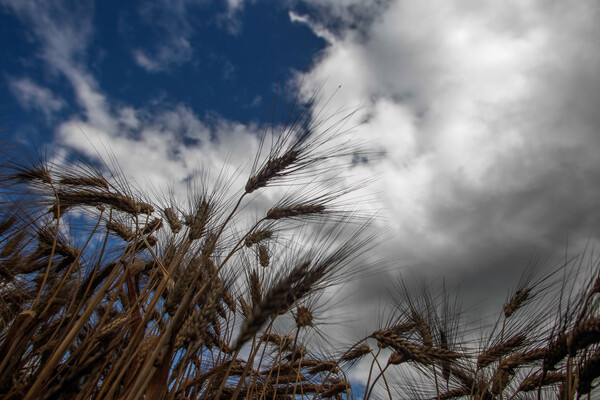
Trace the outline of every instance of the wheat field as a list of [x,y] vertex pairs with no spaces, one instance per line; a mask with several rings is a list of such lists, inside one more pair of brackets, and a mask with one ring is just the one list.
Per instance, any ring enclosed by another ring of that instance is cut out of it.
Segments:
[[[592,398],[596,390],[595,378],[600,375],[600,317],[598,313],[600,285],[597,264],[576,256],[543,277],[526,276],[500,309],[495,324],[477,327],[463,322],[462,313],[449,296],[423,291],[411,294],[407,282],[399,283],[398,297],[390,300],[392,311],[368,336],[346,343],[334,337],[313,341],[319,328],[318,301],[327,290],[361,276],[361,269],[369,266],[356,261],[373,250],[378,236],[368,232],[369,219],[344,206],[340,200],[355,188],[325,188],[306,178],[328,169],[328,161],[347,158],[361,149],[343,138],[344,130],[311,128],[306,109],[290,120],[266,152],[259,154],[245,185],[228,197],[222,186],[199,180],[183,203],[166,194],[153,199],[137,190],[121,174],[77,160],[54,161],[53,157],[11,156],[15,150],[4,144],[1,167],[0,252],[0,393],[3,399],[390,399],[464,399]],[[268,206],[267,211],[247,224],[243,208],[276,186],[296,186],[302,185]],[[359,362],[369,366],[369,378],[360,390],[354,389],[350,374]],[[327,146],[340,138],[344,146]]]

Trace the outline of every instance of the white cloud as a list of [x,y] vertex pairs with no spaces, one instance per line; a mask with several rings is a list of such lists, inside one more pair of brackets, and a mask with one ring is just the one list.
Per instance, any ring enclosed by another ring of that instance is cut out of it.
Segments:
[[[405,262],[451,269],[467,269],[496,267],[501,253],[525,254],[524,248],[561,249],[567,236],[585,238],[596,230],[594,223],[600,216],[594,205],[600,198],[596,184],[600,165],[598,133],[600,122],[593,110],[599,105],[600,81],[594,73],[600,69],[598,46],[600,30],[594,22],[600,7],[594,1],[583,1],[573,8],[556,4],[553,9],[541,1],[469,3],[455,1],[429,2],[390,1],[381,6],[386,11],[361,23],[351,16],[352,1],[334,7],[325,2],[314,0],[305,2],[327,12],[319,21],[339,21],[328,33],[335,36],[304,80],[303,91],[308,95],[324,82],[323,93],[337,92],[330,109],[357,104],[370,121],[357,129],[359,135],[388,153],[384,160],[360,166],[365,176],[381,176],[373,188],[392,223],[396,237],[393,248]],[[313,28],[316,35],[323,36],[323,24]]]
[[[228,170],[236,166],[234,161],[242,160],[247,162],[250,149],[257,149],[258,143],[253,127],[223,122],[213,128],[206,125],[187,106],[179,105],[171,109],[165,108],[154,114],[143,110],[123,109],[119,111],[125,118],[110,114],[115,128],[107,131],[88,121],[74,118],[60,126],[57,132],[57,139],[91,158],[108,160],[114,156],[126,176],[146,190],[152,188],[163,192],[168,186],[173,186],[176,193],[186,193],[186,181],[194,170],[203,167],[210,167],[213,171]],[[122,129],[131,126],[132,120],[135,126],[135,134],[131,134],[131,129]],[[210,137],[219,137],[218,142]]]
[[262,96],[258,95],[256,95],[249,104],[248,104],[243,107],[248,108],[255,108],[261,105],[263,99]]
[[[163,1],[144,3],[139,12],[143,20],[161,33],[161,38],[155,42],[152,46],[143,48],[139,47],[132,50],[132,54],[135,61],[140,67],[151,73],[168,72],[174,68],[192,60],[194,53],[192,38],[195,32],[194,26],[196,22],[192,21],[191,16],[196,9],[206,6],[209,2],[205,0],[185,0],[176,2]],[[240,34],[242,27],[239,17],[245,6],[245,0],[223,0],[226,11],[214,17],[218,24],[223,26],[230,34]]]
[[191,60],[193,55],[193,50],[188,40],[184,37],[173,36],[161,41],[151,53],[138,48],[133,50],[133,55],[137,64],[149,72],[161,72],[168,71],[172,66],[176,66],[182,64]]
[[66,105],[63,99],[53,94],[52,91],[47,88],[40,86],[29,78],[25,77],[18,79],[13,78],[8,80],[9,88],[18,101],[20,105],[28,111],[33,110],[41,111],[44,115],[47,121],[51,120],[54,113],[63,109]]
[[85,64],[87,46],[91,40],[93,31],[92,22],[92,7],[90,2],[80,2],[75,8],[60,1],[52,2],[35,1],[25,2],[6,0],[0,0],[6,6],[11,8],[15,13],[35,35],[41,46],[38,55],[54,73],[59,73],[65,76],[73,87],[78,104],[84,111],[86,118],[103,129],[108,129],[115,126],[109,115],[108,106],[104,95],[97,90],[97,84],[94,78],[86,71]]
[[[161,191],[171,183],[182,193],[186,192],[186,180],[193,171],[200,167],[210,167],[214,172],[225,171],[249,163],[258,147],[259,129],[255,126],[236,123],[212,117],[209,123],[203,121],[186,105],[155,104],[150,108],[135,108],[125,104],[111,104],[93,76],[86,68],[85,55],[92,33],[91,20],[93,16],[91,9],[82,7],[71,11],[61,1],[50,4],[44,2],[30,3],[2,0],[4,5],[9,6],[35,35],[41,44],[40,57],[52,70],[63,75],[71,85],[81,112],[73,115],[57,128],[55,140],[92,158],[110,160],[114,156],[119,162],[119,167],[125,175],[136,181],[144,188],[153,187]],[[63,107],[62,100],[55,98],[50,91],[25,78],[11,81],[11,89],[23,104],[30,107],[46,107],[47,113]],[[172,7],[175,14],[185,14],[186,7]],[[238,174],[239,186],[243,187],[243,177]],[[165,56],[163,61],[168,62],[169,57]]]
[[138,49],[134,49],[132,53],[137,64],[144,69],[149,72],[158,72],[163,70],[167,67],[165,65],[154,60],[147,56],[142,50]]
[[12,10],[27,26],[35,35],[41,44],[39,55],[45,61],[56,71],[62,71],[70,65],[83,59],[93,31],[91,18],[93,9],[93,4],[90,0],[67,4],[62,1],[49,2],[41,0],[22,1],[18,0],[0,0],[0,4]]
[[227,0],[228,11],[231,13],[237,12],[243,10],[244,4],[244,0]]
[[325,28],[320,25],[320,24],[313,21],[311,19],[308,15],[301,15],[296,13],[290,10],[288,14],[291,22],[301,23],[307,25],[313,32],[317,36],[325,40],[329,43],[333,43],[335,40],[335,36]]
[[339,33],[349,27],[356,31],[360,31],[364,25],[370,24],[384,12],[392,0],[372,0],[368,1],[360,0],[339,0],[335,1],[325,0],[287,0],[292,5],[302,3],[311,9],[311,16],[323,26],[328,26],[331,30]]
[[190,61],[195,53],[190,40],[194,33],[194,28],[190,16],[196,8],[203,7],[207,4],[206,0],[184,0],[175,2],[163,1],[142,3],[138,11],[141,18],[145,24],[152,26],[153,30],[160,32],[160,39],[153,41],[152,45],[145,47],[139,47],[132,50],[132,54],[136,63],[147,71],[152,73],[170,71],[175,67]]

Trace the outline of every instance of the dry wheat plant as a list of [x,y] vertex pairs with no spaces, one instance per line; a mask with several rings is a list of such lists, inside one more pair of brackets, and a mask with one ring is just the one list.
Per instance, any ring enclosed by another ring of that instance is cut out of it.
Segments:
[[[507,300],[492,324],[466,323],[457,298],[451,299],[445,288],[433,291],[431,285],[400,282],[395,293],[394,308],[383,328],[373,332],[368,339],[379,347],[376,356],[371,363],[365,398],[374,398],[375,383],[380,382],[377,398],[446,399],[555,399],[598,398],[598,394],[592,395],[595,388],[594,379],[600,376],[600,319],[598,315],[600,303],[600,280],[598,263],[590,263],[585,253],[563,263],[551,273],[534,281],[533,269],[528,269],[517,288]],[[378,356],[383,350],[385,355],[383,363]]]
[[[368,219],[344,209],[342,199],[351,189],[330,184],[340,177],[329,161],[351,158],[359,149],[344,138],[346,116],[327,126],[313,110],[314,101],[298,112],[289,114],[283,128],[257,156],[250,177],[236,195],[227,195],[228,178],[221,175],[211,187],[204,178],[191,185],[187,205],[168,195],[150,202],[123,177],[72,159],[11,157],[7,145],[2,153],[0,227],[0,395],[5,399],[289,399],[410,398],[452,399],[591,398],[595,378],[600,375],[600,318],[598,314],[600,283],[594,271],[589,285],[571,284],[558,273],[536,281],[526,279],[505,305],[497,324],[484,337],[481,330],[461,322],[461,312],[446,296],[420,290],[416,295],[402,295],[408,285],[399,287],[395,310],[383,325],[364,338],[345,346],[338,340],[310,341],[319,335],[318,303],[327,289],[359,276],[375,239],[366,228]],[[250,222],[245,209],[276,185],[288,185],[291,189]],[[347,373],[358,363],[371,363],[364,393],[354,392]]]
[[[360,149],[347,139],[345,125],[351,115],[345,115],[328,125],[313,108],[316,96],[297,112],[292,108],[278,134],[265,130],[249,179],[241,189],[229,197],[228,185],[236,179],[219,175],[212,186],[201,174],[190,186],[187,205],[168,195],[151,203],[120,174],[105,172],[76,158],[11,156],[16,151],[4,145],[1,170],[0,249],[0,294],[2,309],[0,332],[0,395],[6,399],[74,398],[167,399],[291,398],[313,396],[332,398],[349,393],[351,387],[332,352],[320,346],[311,349],[303,332],[313,328],[313,307],[325,290],[350,278],[365,249],[371,245],[373,237],[365,233],[366,219],[345,210],[340,199],[352,189],[337,185],[341,168],[346,168]],[[249,216],[241,211],[259,198],[270,186],[286,184],[291,187],[244,228]],[[347,164],[337,168],[328,161],[347,158]]]

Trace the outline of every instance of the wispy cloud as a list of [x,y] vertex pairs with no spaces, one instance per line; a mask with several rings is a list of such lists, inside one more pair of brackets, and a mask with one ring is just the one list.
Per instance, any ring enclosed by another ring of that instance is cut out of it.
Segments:
[[176,66],[182,64],[191,60],[193,55],[193,50],[188,40],[184,37],[172,37],[163,41],[150,52],[137,48],[132,51],[136,63],[146,71],[154,73],[168,71],[172,66]]
[[[41,2],[37,6],[23,6],[21,2],[6,3],[34,35],[40,45],[40,57],[52,70],[66,78],[70,84],[80,109],[71,115],[57,127],[54,140],[58,143],[68,143],[70,151],[77,151],[92,159],[105,161],[118,160],[120,170],[145,189],[165,190],[169,186],[180,195],[187,192],[186,186],[192,173],[199,168],[209,168],[216,172],[234,169],[245,163],[249,163],[258,147],[260,132],[259,127],[225,120],[217,116],[212,116],[203,120],[186,104],[167,104],[159,100],[138,108],[118,102],[111,102],[87,67],[86,51],[94,31],[89,23],[93,17],[93,8],[86,8],[87,14],[74,14],[67,18],[58,11],[67,13],[65,4],[56,1],[50,7]],[[62,100],[55,98],[49,90],[38,86],[28,78],[11,81],[11,89],[25,107],[45,107],[47,113],[64,107]],[[80,26],[88,27],[82,36],[78,31]],[[237,179],[245,179],[238,174]]]
[[[193,25],[199,21],[192,21],[191,16],[195,10],[208,5],[207,0],[185,0],[176,2],[159,1],[146,3],[138,10],[143,21],[154,29],[161,32],[160,39],[151,46],[133,48],[132,54],[135,61],[139,66],[151,73],[168,72],[177,67],[192,60],[194,54],[194,50],[191,40],[195,31]],[[223,0],[225,11],[215,17],[215,22],[231,34],[240,34],[242,27],[239,17],[244,8],[245,0]]]
[[307,25],[313,32],[317,36],[325,40],[330,44],[335,41],[335,36],[327,29],[311,19],[308,15],[301,15],[289,10],[288,16],[292,22],[301,23]]
[[243,11],[247,0],[226,0],[227,6],[227,11],[223,14],[219,16],[220,23],[225,26],[229,33],[233,35],[236,35],[241,33],[243,27],[240,19],[240,15]]
[[206,1],[190,0],[175,2],[145,2],[138,11],[143,22],[161,33],[159,39],[147,48],[136,48],[131,51],[137,64],[149,72],[162,72],[167,71],[191,60],[194,52],[189,40],[194,31],[189,17],[194,8],[206,5]]
[[38,56],[48,63],[50,67],[61,72],[82,61],[85,56],[85,52],[93,34],[92,16],[94,7],[92,2],[87,0],[76,2],[53,1],[51,2],[40,0],[23,1],[17,0],[0,0],[0,5],[13,11],[26,25],[34,34],[41,46]]
[[50,89],[40,86],[29,78],[26,77],[22,78],[8,78],[8,83],[11,93],[15,96],[21,107],[29,111],[35,110],[43,113],[48,122],[52,120],[53,114],[63,109],[66,105],[65,101],[61,98],[52,93]]
[[262,96],[258,95],[254,97],[250,103],[245,106],[247,108],[255,108],[261,105],[263,99]]

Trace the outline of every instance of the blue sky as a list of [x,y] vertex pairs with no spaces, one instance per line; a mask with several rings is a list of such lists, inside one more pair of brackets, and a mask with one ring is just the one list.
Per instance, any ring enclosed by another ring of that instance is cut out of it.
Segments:
[[362,284],[356,307],[369,311],[399,272],[417,271],[429,276],[444,276],[471,289],[464,292],[467,298],[502,299],[533,256],[573,254],[600,239],[600,121],[597,110],[600,105],[600,5],[594,0],[567,2],[540,0],[515,1],[297,0],[166,0],[145,2],[0,0],[0,123],[7,141],[29,142],[41,139],[67,154],[64,144],[94,159],[107,146],[119,160],[124,173],[142,185],[150,181],[157,187],[182,185],[199,163],[233,169],[252,160],[278,88],[285,88],[305,99],[319,87],[324,100],[331,97],[323,113],[356,109],[354,138],[386,156],[353,168],[348,178],[362,182],[376,178],[366,189],[369,201],[357,203],[363,211],[379,213],[388,240],[380,252],[399,261],[391,277]]
[[[66,15],[54,16],[74,25],[84,48],[79,49],[74,56],[93,76],[98,86],[112,102],[144,108],[157,101],[168,103],[186,103],[199,115],[216,113],[225,118],[243,122],[267,120],[277,84],[282,86],[295,71],[305,71],[312,65],[314,57],[326,44],[305,25],[291,22],[288,8],[260,1],[241,10],[230,10],[225,2],[189,2],[184,11],[170,10],[168,4],[140,2],[106,2],[91,3],[78,9],[48,10],[49,14],[66,11]],[[4,109],[5,128],[13,133],[16,128],[38,131],[43,137],[49,138],[53,123],[76,111],[73,95],[65,78],[41,61],[46,32],[37,32],[28,25],[36,17],[18,14],[19,18],[6,6],[0,14],[0,44],[5,84],[0,99]],[[25,78],[30,85],[50,90],[55,98],[44,110],[15,95],[6,82],[18,82]],[[22,125],[25,119],[34,122],[33,126]],[[58,118],[47,121],[50,111]],[[186,12],[185,18],[177,13]]]

